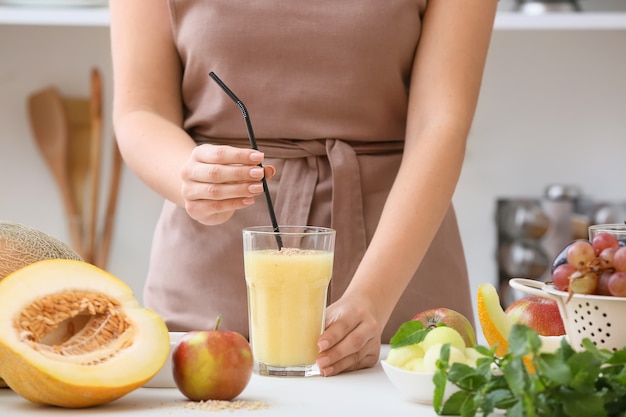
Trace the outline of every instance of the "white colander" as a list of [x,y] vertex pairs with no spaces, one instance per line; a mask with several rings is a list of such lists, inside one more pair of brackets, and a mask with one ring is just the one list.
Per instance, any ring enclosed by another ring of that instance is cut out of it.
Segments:
[[626,315],[626,297],[602,296],[597,295],[573,294],[568,301],[569,293],[555,289],[553,285],[536,280],[520,278],[513,278],[508,281],[511,287],[526,293],[551,298],[556,300],[562,318],[569,343],[575,349],[582,349],[582,339],[588,338],[599,348],[614,351],[626,347],[626,326],[619,325]]

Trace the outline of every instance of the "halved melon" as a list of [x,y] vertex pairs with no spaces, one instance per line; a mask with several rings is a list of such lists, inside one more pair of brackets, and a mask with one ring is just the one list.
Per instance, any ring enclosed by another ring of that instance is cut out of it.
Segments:
[[[0,280],[12,272],[34,262],[45,259],[55,259],[53,258],[82,260],[79,254],[74,251],[70,246],[52,236],[32,227],[22,224],[6,220],[0,222]],[[0,388],[7,387],[6,383],[0,377]]]
[[125,283],[102,269],[81,261],[55,259],[35,262],[10,274],[0,282],[0,374],[12,390],[31,402],[70,408],[90,407],[115,400],[141,386],[159,371],[167,359],[169,348],[168,329],[160,316],[140,305],[132,291]]

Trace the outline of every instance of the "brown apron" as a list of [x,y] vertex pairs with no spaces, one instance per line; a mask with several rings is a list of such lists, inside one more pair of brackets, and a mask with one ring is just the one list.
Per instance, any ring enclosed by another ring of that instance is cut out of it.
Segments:
[[[418,43],[426,0],[342,0],[300,1],[258,0],[169,0],[174,39],[184,69],[182,87],[185,116],[184,127],[197,142],[249,147],[244,122],[237,107],[207,76],[213,70],[242,100],[248,109],[260,149],[266,154],[266,163],[277,167],[277,175],[268,183],[279,223],[334,227],[337,231],[335,266],[330,288],[330,302],[338,299],[345,290],[373,234],[387,196],[400,165],[406,119],[407,91],[413,59]],[[241,230],[247,226],[271,224],[265,202],[261,196],[254,205],[238,211],[225,225],[206,227],[189,218],[184,209],[166,201],[154,235],[150,266],[144,293],[144,304],[162,315],[172,330],[211,328],[217,314],[223,314],[222,327],[247,334],[247,303],[244,277]],[[424,309],[448,306],[474,320],[465,260],[454,213],[450,208],[422,263],[396,307],[384,331],[383,342],[388,341],[400,324]]]

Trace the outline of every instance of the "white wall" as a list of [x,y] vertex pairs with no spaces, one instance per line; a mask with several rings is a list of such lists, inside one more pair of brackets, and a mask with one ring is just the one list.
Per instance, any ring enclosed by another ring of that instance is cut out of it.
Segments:
[[[496,233],[494,222],[496,199],[500,197],[539,196],[548,183],[578,184],[590,198],[625,201],[624,170],[626,137],[626,31],[495,31],[475,122],[469,141],[466,162],[455,198],[469,265],[473,294],[480,282],[497,280],[495,257]],[[111,75],[108,30],[104,28],[76,28],[0,26],[0,191],[0,218],[25,223],[65,240],[68,236],[58,191],[30,133],[26,111],[27,95],[52,83],[67,95],[88,95],[89,69],[97,65],[103,73],[107,103],[111,98]],[[160,198],[143,186],[127,168],[124,172],[109,270],[130,284],[139,298],[147,268],[152,229],[160,208]],[[112,133],[108,126],[105,137],[110,141]],[[110,121],[110,106],[106,107],[106,117]]]
[[[44,231],[65,241],[69,241],[62,204],[57,187],[38,150],[30,130],[27,111],[27,97],[33,92],[50,85],[56,85],[63,95],[89,97],[89,74],[93,66],[98,67],[102,73],[105,99],[105,120],[109,121],[104,134],[106,143],[102,150],[106,153],[103,192],[108,188],[110,154],[112,143],[111,116],[112,78],[109,51],[110,47],[108,29],[95,27],[76,28],[26,26],[0,26],[0,133],[0,219],[24,223]],[[160,198],[142,184],[128,169],[124,168],[118,203],[118,211],[108,270],[131,285],[140,300],[144,277],[147,270],[151,233],[160,209]]]
[[626,201],[626,188],[624,184],[624,158],[626,147],[626,31],[495,31],[475,122],[470,137],[464,170],[454,199],[458,210],[474,292],[480,282],[496,280],[497,274],[495,255],[496,249],[495,204],[498,197],[540,197],[547,184],[561,183],[578,185],[586,195],[595,200]]

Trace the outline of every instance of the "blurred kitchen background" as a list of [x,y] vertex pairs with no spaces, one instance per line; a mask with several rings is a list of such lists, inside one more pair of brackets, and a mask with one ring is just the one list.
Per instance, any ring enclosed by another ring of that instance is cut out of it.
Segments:
[[535,198],[526,197],[499,198],[496,208],[498,283],[502,304],[508,306],[511,302],[528,294],[512,289],[508,284],[510,277],[523,277],[543,281],[551,281],[552,266],[556,257],[561,258],[568,245],[575,239],[588,239],[588,227],[592,224],[623,223],[626,219],[626,198],[622,201],[609,201],[593,200],[587,196],[576,186],[561,184],[553,184],[546,187],[543,193]]
[[[626,160],[626,0],[578,0],[583,12],[573,11],[571,2],[501,1],[474,126],[469,139],[465,166],[454,198],[465,246],[474,296],[481,281],[499,284],[515,274],[543,278],[546,270],[541,267],[561,243],[570,239],[569,233],[583,233],[586,223],[599,219],[623,220],[623,205],[626,200],[625,170]],[[57,186],[34,141],[27,113],[27,99],[33,92],[54,84],[64,95],[89,95],[89,73],[94,67],[101,70],[104,100],[105,142],[112,141],[110,122],[112,83],[106,8],[41,11],[0,4],[0,219],[25,223],[69,242],[67,222]],[[152,231],[160,209],[160,198],[144,186],[128,169],[123,169],[108,270],[130,284],[140,300],[147,269]],[[539,223],[530,226],[515,221],[517,211],[525,213]],[[110,177],[110,154],[104,153],[102,179],[106,182]],[[529,265],[526,257],[536,245],[545,248]]]

